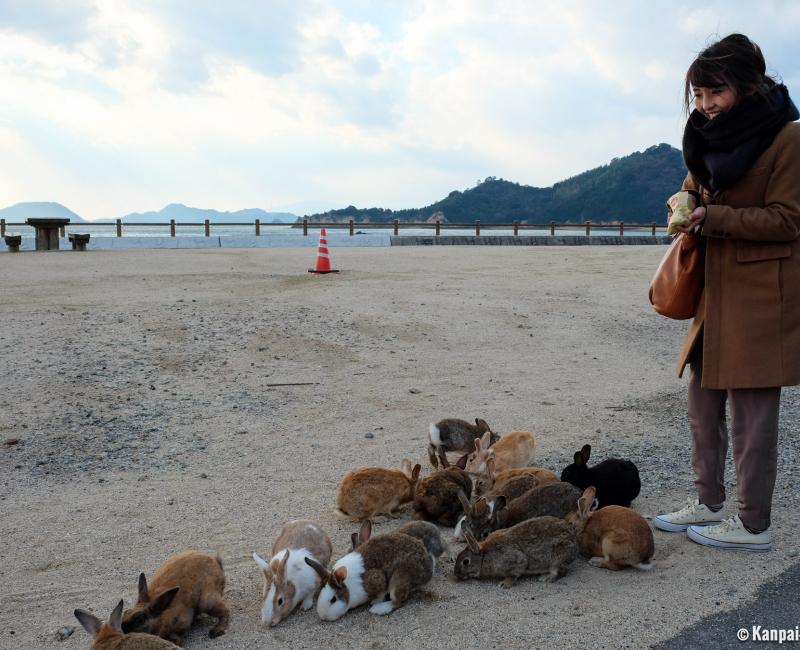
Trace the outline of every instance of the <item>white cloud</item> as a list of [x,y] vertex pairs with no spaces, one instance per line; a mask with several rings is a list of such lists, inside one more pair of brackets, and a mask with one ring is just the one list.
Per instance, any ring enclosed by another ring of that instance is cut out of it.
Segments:
[[678,144],[681,130],[681,87],[684,69],[715,32],[746,31],[761,43],[771,67],[798,84],[796,34],[800,25],[800,9],[795,2],[770,2],[754,13],[749,3],[712,1],[702,7],[621,1],[617,2],[443,1],[423,0],[410,4],[306,1],[261,3],[213,2],[101,0],[70,15],[70,27],[60,34],[55,6],[41,0],[36,3],[41,28],[16,14],[0,27],[0,86],[5,90],[0,112],[0,158],[6,181],[0,187],[0,205],[49,197],[89,217],[160,208],[168,200],[224,208],[319,202],[396,207],[422,206],[491,174],[526,184],[547,185],[619,156],[665,141]]

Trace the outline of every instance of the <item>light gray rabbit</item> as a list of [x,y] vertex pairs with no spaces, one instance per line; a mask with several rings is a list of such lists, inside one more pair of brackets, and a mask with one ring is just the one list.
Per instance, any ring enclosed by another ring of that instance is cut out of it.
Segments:
[[569,566],[577,557],[578,551],[574,527],[561,518],[545,516],[527,520],[510,528],[496,531],[490,534],[484,542],[479,543],[468,529],[463,530],[468,545],[457,557],[455,565],[455,577],[460,580],[472,578],[504,578],[501,586],[510,587],[522,575],[538,575],[545,581],[552,582],[565,574]]
[[436,423],[431,423],[429,427],[429,442],[428,453],[430,462],[434,468],[438,468],[440,460],[443,466],[448,467],[445,451],[454,451],[471,452],[474,448],[474,441],[486,433],[490,434],[491,445],[499,440],[499,435],[493,433],[485,420],[476,417],[474,425],[466,421],[449,417]]

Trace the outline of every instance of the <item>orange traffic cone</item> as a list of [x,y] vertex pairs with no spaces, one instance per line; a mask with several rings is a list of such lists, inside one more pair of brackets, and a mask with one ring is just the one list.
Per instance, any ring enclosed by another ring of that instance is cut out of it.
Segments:
[[339,272],[339,270],[331,269],[329,256],[329,252],[327,246],[326,231],[323,227],[320,232],[320,236],[318,250],[318,254],[315,269],[308,269],[308,272],[322,274]]

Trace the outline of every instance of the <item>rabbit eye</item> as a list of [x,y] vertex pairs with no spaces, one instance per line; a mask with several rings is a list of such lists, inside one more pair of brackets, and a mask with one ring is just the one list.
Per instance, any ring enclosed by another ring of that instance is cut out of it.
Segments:
[[282,606],[283,604],[283,599],[282,597],[278,599],[278,606]]
[[337,598],[338,597],[334,596],[330,599],[330,604],[334,604],[337,600]]
[[468,558],[464,558],[466,559],[462,560],[462,564],[463,566],[467,566],[470,564],[470,560]]

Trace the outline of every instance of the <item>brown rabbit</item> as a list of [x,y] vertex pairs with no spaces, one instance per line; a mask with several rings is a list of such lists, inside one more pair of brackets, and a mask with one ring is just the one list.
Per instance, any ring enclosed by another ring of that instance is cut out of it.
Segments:
[[485,420],[479,418],[475,418],[475,425],[460,419],[449,418],[429,425],[429,442],[428,453],[430,462],[434,468],[438,468],[440,458],[443,467],[447,467],[446,451],[454,451],[471,452],[474,446],[474,440],[486,432],[490,432],[491,444],[499,440],[499,436],[492,432]]
[[[484,539],[488,533],[501,527],[496,521],[496,511],[495,506],[499,503],[503,506],[541,484],[534,474],[521,474],[507,481],[499,489],[494,489],[471,503],[465,493],[461,492],[458,496],[464,515],[457,523],[454,535],[457,540],[463,539],[462,526],[468,526],[478,540]],[[490,458],[489,465],[494,462]],[[504,497],[499,501],[496,497]]]
[[[494,458],[489,458],[486,463],[486,467],[484,471],[474,477],[474,494],[478,497],[483,496],[489,493],[498,494],[503,492],[507,483],[520,477],[525,477],[530,480],[535,480],[536,485],[552,482],[559,482],[559,477],[549,469],[538,467],[511,468],[497,472]],[[531,482],[530,488],[536,486]]]
[[555,482],[560,480],[557,474],[551,470],[540,467],[524,467],[520,468],[513,468],[495,472],[492,490],[495,491],[502,490],[504,485],[509,481],[513,480],[521,476],[529,476],[534,478],[541,484]]
[[[108,623],[104,623],[94,615],[84,610],[78,609],[74,610],[74,614],[86,631],[94,636],[94,641],[90,650],[181,650],[180,647],[164,639],[149,634],[137,633],[123,634],[121,624],[123,605],[123,600],[120,600],[111,615]],[[170,597],[162,600],[162,604],[167,608],[178,590],[169,590]]]
[[445,468],[422,479],[416,484],[414,494],[414,518],[434,521],[445,526],[454,526],[461,513],[461,507],[458,496],[459,491],[463,491],[468,497],[472,492],[472,478],[463,468],[468,457],[464,455],[454,467],[447,466],[447,458],[442,458]]
[[394,517],[399,516],[399,508],[414,499],[414,489],[419,477],[421,465],[417,464],[412,468],[410,460],[404,459],[400,470],[372,467],[362,468],[347,473],[339,484],[336,502],[338,506],[335,510],[337,516],[355,521],[361,521],[383,515]]
[[580,496],[580,491],[571,484],[561,481],[554,483],[546,483],[530,490],[513,500],[503,503],[503,496],[497,496],[496,515],[497,525],[502,528],[513,526],[525,520],[533,517],[552,516],[561,518],[576,510],[577,500]]
[[551,582],[565,574],[569,565],[577,557],[577,547],[574,527],[562,519],[551,517],[539,517],[525,521],[510,528],[493,532],[484,542],[479,543],[468,529],[463,530],[468,545],[457,557],[455,565],[455,575],[457,579],[478,578],[506,578],[501,585],[511,587],[516,579],[524,575],[541,575],[544,580]]
[[[405,534],[418,539],[423,543],[431,556],[435,568],[435,560],[445,552],[446,548],[439,531],[436,525],[426,521],[413,521],[405,524],[390,532]],[[362,524],[359,532],[351,535],[352,550],[356,550],[361,545],[370,539],[372,530],[371,523],[368,519]]]
[[534,433],[525,431],[512,431],[500,438],[495,444],[491,445],[491,435],[485,432],[482,437],[474,442],[474,450],[469,458],[466,468],[471,473],[480,474],[485,472],[488,458],[495,458],[495,471],[498,472],[506,469],[524,467],[530,465],[534,457],[535,443]]
[[[179,644],[182,640],[199,614],[205,613],[218,619],[208,634],[213,639],[225,633],[229,622],[229,611],[223,600],[225,577],[221,559],[196,551],[187,551],[170,556],[153,575],[149,587],[144,572],[139,575],[138,602],[123,613],[122,628],[124,632],[144,632],[156,635]],[[165,593],[176,588],[180,588],[168,608],[159,611],[160,599]]]
[[566,517],[576,527],[578,547],[581,553],[590,557],[589,564],[613,570],[619,570],[630,565],[640,570],[649,570],[653,568],[651,561],[654,551],[654,543],[652,531],[646,520],[639,514],[629,508],[616,505],[609,505],[595,511],[595,488],[590,485],[579,499],[577,512]]

